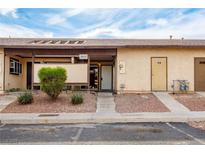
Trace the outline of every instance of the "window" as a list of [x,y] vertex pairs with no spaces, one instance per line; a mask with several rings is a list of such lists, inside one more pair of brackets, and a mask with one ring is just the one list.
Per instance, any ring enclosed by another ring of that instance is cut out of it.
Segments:
[[19,62],[20,61],[12,58],[10,60],[10,74],[18,75],[22,73],[22,64]]

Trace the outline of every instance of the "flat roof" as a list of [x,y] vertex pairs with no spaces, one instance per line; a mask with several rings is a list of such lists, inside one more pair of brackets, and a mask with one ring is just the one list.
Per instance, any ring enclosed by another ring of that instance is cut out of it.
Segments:
[[73,38],[0,38],[0,47],[3,48],[26,48],[57,49],[62,49],[83,48],[120,48],[131,47],[129,48],[136,47],[182,47],[180,48],[187,47],[205,47],[205,40],[189,39],[93,39]]

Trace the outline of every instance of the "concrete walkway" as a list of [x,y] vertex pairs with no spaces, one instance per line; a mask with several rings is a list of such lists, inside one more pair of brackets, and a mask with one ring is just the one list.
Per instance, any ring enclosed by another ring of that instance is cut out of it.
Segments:
[[97,101],[97,113],[104,114],[108,114],[112,113],[110,114],[116,113],[115,109],[115,105],[114,98],[112,94],[113,93],[104,93],[100,92],[99,94],[98,92]]
[[0,99],[0,113],[5,107],[6,109],[6,106],[13,102],[17,99],[17,97],[13,95],[4,95],[6,96],[1,96]]
[[198,94],[204,97],[205,97],[205,92],[195,92]]
[[176,100],[166,92],[155,92],[153,93],[168,109],[172,112],[180,112],[178,113],[183,112],[187,112],[191,111]]

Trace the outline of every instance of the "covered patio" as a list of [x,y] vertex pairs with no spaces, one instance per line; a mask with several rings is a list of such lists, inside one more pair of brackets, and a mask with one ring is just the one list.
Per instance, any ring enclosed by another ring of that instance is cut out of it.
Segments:
[[113,48],[104,48],[106,49],[98,48],[59,48],[56,49],[52,48],[47,48],[5,48],[5,65],[4,78],[5,80],[4,85],[4,89],[7,90],[14,88],[27,89],[38,89],[39,87],[38,70],[42,67],[54,67],[59,66],[63,67],[67,70],[68,76],[66,83],[67,87],[74,89],[83,90],[106,91],[111,91],[115,90],[115,62],[117,51],[117,49]]

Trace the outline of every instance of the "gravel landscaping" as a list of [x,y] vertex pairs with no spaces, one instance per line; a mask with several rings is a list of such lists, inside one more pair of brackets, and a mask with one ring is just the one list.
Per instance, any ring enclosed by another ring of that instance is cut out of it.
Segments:
[[41,92],[37,94],[34,94],[34,99],[32,104],[22,105],[20,105],[17,101],[9,105],[2,111],[0,112],[5,113],[55,113],[62,112],[66,113],[81,112],[96,112],[96,101],[97,99],[95,95],[86,92],[82,92],[84,99],[84,100],[83,104],[75,105],[74,106],[71,102],[71,97],[72,93],[67,93],[69,94],[63,93],[61,93],[57,99],[56,101],[53,101],[44,93]]
[[122,113],[139,112],[170,112],[168,108],[157,99],[154,95],[150,93],[145,93],[147,94],[120,94],[115,96],[116,110],[118,112]]
[[198,94],[194,93],[190,94],[169,94],[172,96],[180,103],[188,108],[189,110],[194,111],[205,111],[205,97],[202,96]]
[[188,124],[192,127],[200,129],[205,131],[205,121],[200,121],[202,122],[188,122]]

